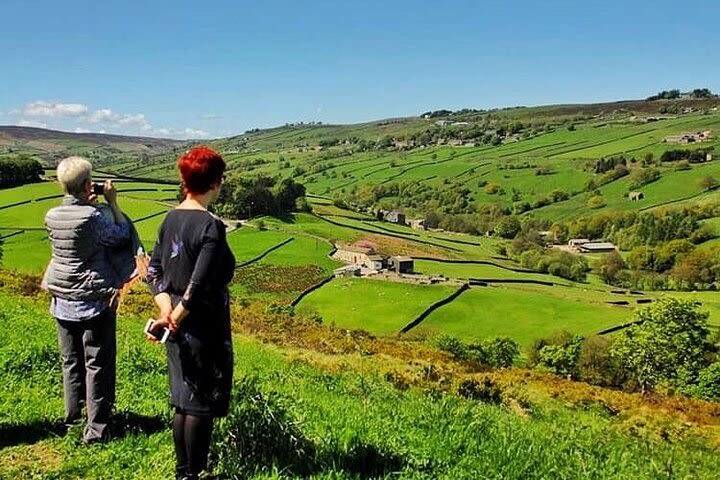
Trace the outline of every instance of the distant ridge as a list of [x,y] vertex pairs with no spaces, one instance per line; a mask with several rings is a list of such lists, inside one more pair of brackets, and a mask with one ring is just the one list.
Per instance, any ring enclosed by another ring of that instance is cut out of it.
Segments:
[[49,139],[82,140],[104,144],[121,142],[140,143],[156,146],[173,146],[185,143],[187,141],[162,138],[146,137],[96,133],[83,133],[67,132],[42,128],[10,125],[0,125],[0,139],[9,140],[45,140]]

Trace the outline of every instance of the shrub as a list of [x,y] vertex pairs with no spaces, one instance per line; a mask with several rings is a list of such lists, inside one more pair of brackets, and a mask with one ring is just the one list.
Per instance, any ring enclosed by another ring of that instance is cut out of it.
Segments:
[[456,359],[463,360],[468,358],[467,346],[460,340],[450,335],[443,334],[435,338],[434,343],[436,347],[451,354]]
[[485,377],[479,382],[473,379],[463,380],[458,387],[458,395],[464,398],[481,401],[496,405],[502,403],[502,391],[489,377]]
[[616,360],[611,354],[611,348],[612,342],[609,338],[604,336],[595,335],[585,339],[581,345],[577,361],[577,369],[579,378],[590,383],[603,386],[619,386],[623,384],[625,378],[621,367]]
[[595,209],[605,206],[604,198],[600,195],[596,195],[592,197],[585,203],[588,208]]
[[514,340],[508,337],[496,337],[498,338],[487,339],[477,343],[467,345],[467,355],[468,359],[493,368],[504,368],[512,366],[519,355],[519,344]]
[[495,183],[488,183],[484,188],[485,193],[490,194],[497,194],[501,190],[501,186],[499,184]]
[[539,339],[534,342],[528,354],[528,362],[531,367],[538,367],[560,375],[577,377],[577,363],[583,338],[565,331],[561,331],[548,337]]
[[686,393],[699,398],[712,401],[720,401],[720,361],[716,361],[699,372],[697,378],[697,383],[688,388],[685,389]]
[[551,345],[547,345],[541,348],[538,353],[539,365],[545,367],[550,371],[559,375],[570,377],[577,377],[578,361],[581,346],[583,339],[579,336],[573,336],[569,341],[563,344]]

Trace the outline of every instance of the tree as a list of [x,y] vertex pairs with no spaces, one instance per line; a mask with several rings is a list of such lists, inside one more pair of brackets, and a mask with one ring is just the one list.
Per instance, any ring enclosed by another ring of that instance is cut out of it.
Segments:
[[548,340],[546,344],[539,347],[536,356],[538,365],[545,368],[554,373],[565,376],[577,378],[577,374],[578,360],[583,340],[581,336],[569,334],[568,332],[561,332]]
[[623,383],[624,379],[621,368],[616,359],[612,357],[611,352],[612,340],[606,336],[595,335],[585,339],[582,343],[578,357],[577,364],[578,373],[581,380],[597,385],[610,386],[619,386]]
[[659,384],[683,385],[692,383],[705,365],[705,356],[708,346],[706,342],[709,331],[707,325],[708,313],[699,311],[697,306],[693,301],[674,298],[665,298],[635,314],[636,323],[620,332],[611,349],[611,353],[622,365],[631,379],[636,380],[643,393]]
[[708,175],[703,177],[699,181],[699,185],[703,190],[708,191],[713,190],[719,186],[718,180],[713,177]]
[[616,250],[614,250],[597,261],[595,265],[595,270],[602,279],[608,284],[613,284],[622,270],[626,268],[625,262]]
[[521,225],[519,220],[514,216],[505,216],[495,225],[494,230],[495,234],[503,238],[510,239],[514,238],[521,230]]
[[0,159],[0,188],[6,188],[13,187],[29,183],[39,182],[43,173],[42,165],[36,160],[24,155],[18,157],[9,159]]

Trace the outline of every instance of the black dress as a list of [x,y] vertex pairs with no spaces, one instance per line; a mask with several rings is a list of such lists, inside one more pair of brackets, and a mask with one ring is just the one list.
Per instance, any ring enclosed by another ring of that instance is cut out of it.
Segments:
[[208,211],[176,209],[168,213],[160,228],[157,242],[153,250],[148,272],[149,285],[154,295],[165,292],[170,295],[173,308],[181,301],[189,313],[173,336],[166,342],[170,383],[171,404],[183,413],[201,415],[224,416],[228,411],[232,379],[233,359],[230,324],[228,284],[234,275],[235,259],[227,243],[224,224]]

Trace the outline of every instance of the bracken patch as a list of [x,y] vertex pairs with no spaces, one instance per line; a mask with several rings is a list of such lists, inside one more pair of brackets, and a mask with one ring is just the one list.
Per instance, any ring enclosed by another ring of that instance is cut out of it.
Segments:
[[245,287],[250,293],[260,293],[264,292],[279,293],[298,292],[310,287],[325,278],[326,274],[321,267],[314,265],[298,266],[282,265],[258,264],[239,269],[235,276],[235,281]]

